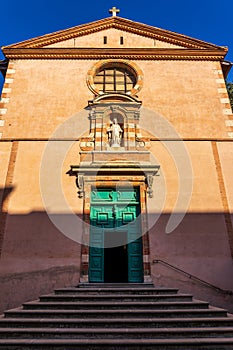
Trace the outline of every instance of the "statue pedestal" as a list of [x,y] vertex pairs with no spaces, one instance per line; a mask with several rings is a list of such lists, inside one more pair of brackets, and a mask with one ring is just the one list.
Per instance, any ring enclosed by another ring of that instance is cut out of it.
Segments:
[[107,148],[107,152],[125,152],[125,148],[120,146],[121,145],[111,145],[113,146],[108,146]]
[[151,164],[150,153],[149,151],[136,151],[138,150],[127,151],[122,147],[118,147],[114,148],[112,146],[110,150],[102,151],[95,151],[85,152],[87,151],[80,152],[80,159],[82,164],[90,164],[113,163],[123,163],[128,164],[126,163],[133,164],[131,163],[140,164]]

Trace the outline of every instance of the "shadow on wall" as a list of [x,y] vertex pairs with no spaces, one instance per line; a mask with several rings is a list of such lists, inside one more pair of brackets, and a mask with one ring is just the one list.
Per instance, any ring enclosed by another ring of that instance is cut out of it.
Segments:
[[[36,299],[40,294],[52,292],[54,288],[77,285],[79,281],[81,250],[81,244],[70,239],[60,232],[50,220],[46,212],[41,211],[22,214],[8,214],[2,210],[1,215],[1,233],[2,251],[0,263],[0,281],[1,285],[0,298],[0,310],[15,307],[26,301]],[[162,214],[154,226],[150,229],[149,236],[150,251],[149,258],[150,263],[155,259],[161,259],[222,289],[233,290],[233,272],[232,259],[224,213],[187,213],[180,225],[170,234],[166,234],[166,227],[170,214]],[[223,295],[218,295],[209,288],[201,287],[186,277],[181,276],[175,271],[170,270],[166,267],[156,264],[152,266],[152,279],[155,285],[159,286],[176,287],[186,292],[190,292],[199,298],[208,301],[217,306],[223,306],[229,309],[230,301]],[[13,188],[9,187],[0,192],[2,199],[7,200],[8,195],[12,192]],[[56,214],[60,221],[69,222],[69,214]],[[153,217],[156,214],[149,214]]]
[[[198,213],[187,213],[179,226],[172,233],[166,234],[166,226],[171,214],[162,214],[150,234],[150,239],[151,263],[154,260],[161,260],[168,264],[159,263],[155,263],[151,265],[152,278],[155,285],[159,286],[174,287],[184,292],[193,294],[197,298],[207,301],[216,306],[223,307],[233,312],[233,272],[232,247],[229,245],[232,240],[232,225],[226,222],[226,218],[224,213],[217,212],[205,213],[206,212]],[[188,274],[193,275],[208,283],[206,284],[200,283],[200,281],[190,278]],[[183,270],[186,274],[179,272],[178,269]],[[217,288],[206,285],[210,283]],[[170,265],[177,268],[171,268]]]
[[9,186],[4,188],[0,188],[0,213],[4,212],[3,211],[3,205],[7,198],[14,189],[14,187],[13,186]]
[[[33,212],[23,215],[13,215],[1,210],[0,219],[1,248],[0,269],[0,313],[7,309],[19,306],[24,302],[35,299],[42,294],[52,292],[55,288],[73,286],[77,285],[79,281],[80,271],[80,244],[64,236],[51,222],[46,212]],[[0,189],[1,209],[3,209],[9,194],[13,191],[14,187],[9,187],[4,190]]]

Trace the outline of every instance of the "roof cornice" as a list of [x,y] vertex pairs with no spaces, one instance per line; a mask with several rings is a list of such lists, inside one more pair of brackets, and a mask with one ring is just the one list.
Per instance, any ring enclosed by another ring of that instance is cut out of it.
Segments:
[[151,38],[164,41],[172,44],[187,48],[217,49],[221,48],[227,52],[227,48],[208,43],[204,41],[166,30],[144,24],[116,16],[114,17],[110,17],[93,22],[73,27],[68,29],[62,30],[18,43],[10,45],[4,48],[39,48],[57,43],[66,40],[83,36],[111,28],[119,29],[124,31]]
[[100,48],[13,48],[5,47],[3,51],[5,55],[8,59],[96,59],[120,59],[143,60],[195,60],[223,60],[226,54],[225,49],[182,49],[160,48],[108,48],[104,49]]

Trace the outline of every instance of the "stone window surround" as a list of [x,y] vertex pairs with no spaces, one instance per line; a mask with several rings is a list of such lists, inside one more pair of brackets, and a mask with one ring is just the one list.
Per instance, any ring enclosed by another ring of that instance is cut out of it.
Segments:
[[109,66],[113,67],[117,67],[124,68],[129,71],[135,74],[136,79],[136,83],[132,89],[125,94],[132,96],[133,96],[137,94],[142,88],[143,84],[143,73],[142,71],[135,63],[128,60],[114,60],[110,59],[108,60],[102,60],[94,64],[89,70],[87,74],[87,80],[86,78],[88,88],[93,92],[95,96],[97,96],[105,93],[101,91],[97,88],[97,87],[94,82],[94,79],[97,73],[102,69]]

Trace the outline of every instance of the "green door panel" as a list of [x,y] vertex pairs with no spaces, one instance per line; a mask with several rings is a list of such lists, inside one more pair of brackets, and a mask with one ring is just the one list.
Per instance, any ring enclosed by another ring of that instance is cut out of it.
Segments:
[[[142,248],[141,227],[140,218],[138,215],[137,207],[135,206],[126,209],[130,209],[126,212],[124,212],[124,217],[129,221],[127,225],[128,231],[128,282],[132,282],[137,283],[143,282],[143,269]],[[133,220],[130,220],[130,214],[132,218],[133,213]]]
[[142,250],[142,239],[140,238],[135,241],[128,244],[128,282],[140,283],[143,282],[143,272],[142,274],[143,269]]
[[139,193],[138,189],[134,188],[127,189],[127,188],[122,189],[100,188],[97,190],[95,190],[91,192],[91,203],[101,203],[101,202],[105,204],[109,202],[109,203],[116,202],[120,202],[125,203],[123,202],[132,203],[139,203]]
[[91,222],[90,235],[89,264],[89,282],[104,282],[104,271],[105,257],[105,250],[107,245],[127,245],[128,263],[128,282],[143,282],[143,276],[142,245],[141,230],[140,213],[139,192],[137,188],[129,189],[125,188],[121,189],[101,188],[91,192],[90,224]]
[[90,255],[89,264],[89,281],[92,282],[100,282],[98,283],[104,282],[104,229],[113,227],[113,219],[112,210],[110,206],[91,206],[90,215],[90,240],[89,257]]
[[104,282],[104,247],[103,232],[104,234],[103,228],[95,227],[96,226],[91,226],[90,235],[90,243],[89,254],[91,258],[90,257],[89,266],[89,278],[90,282]]

